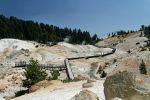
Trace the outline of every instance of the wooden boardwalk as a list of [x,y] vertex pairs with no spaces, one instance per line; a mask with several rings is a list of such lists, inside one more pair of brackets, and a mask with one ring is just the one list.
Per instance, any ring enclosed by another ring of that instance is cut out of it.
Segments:
[[[115,53],[116,49],[113,49],[111,52],[107,53],[102,53],[98,55],[88,56],[78,57],[66,58],[64,61],[64,65],[61,65],[55,66],[51,64],[40,64],[38,65],[40,68],[41,69],[53,71],[53,70],[57,70],[61,71],[65,70],[67,75],[68,79],[72,79],[73,80],[74,79],[74,75],[70,65],[69,62],[69,60],[83,59],[84,58],[88,59],[89,58],[102,57]],[[28,64],[24,61],[20,61],[22,62],[16,62],[14,67],[19,67],[23,68],[27,67]]]
[[[52,70],[60,70],[58,71],[66,70],[66,66],[65,65],[61,65],[55,66],[52,64],[40,64],[37,66],[41,68],[39,69]],[[16,62],[14,67],[19,67],[17,68],[21,67],[19,68],[25,68],[29,65],[24,61],[20,62]]]
[[102,57],[113,54],[114,52],[115,54],[116,49],[114,47],[113,50],[111,52],[107,53],[102,53],[98,55],[87,56],[77,57],[72,57],[66,59],[71,60],[83,59],[87,59],[91,58]]
[[[70,66],[69,63],[68,59],[65,59],[64,62],[66,64],[62,65],[58,65],[56,66],[55,64],[55,66],[51,64],[40,64],[37,66],[41,68],[39,69],[46,70],[50,70],[51,71],[56,70],[61,71],[65,70],[67,75],[68,79],[72,79],[73,81],[74,77],[74,76]],[[24,61],[20,61],[22,62],[16,62],[14,68],[25,68],[29,65]]]

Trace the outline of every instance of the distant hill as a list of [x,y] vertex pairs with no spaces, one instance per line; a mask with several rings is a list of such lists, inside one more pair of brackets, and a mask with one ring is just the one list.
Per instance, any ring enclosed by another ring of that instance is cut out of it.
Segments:
[[117,44],[122,43],[128,39],[128,38],[135,37],[140,37],[145,34],[141,31],[127,31],[129,32],[122,31],[118,31],[118,32],[115,33],[117,34],[113,33],[112,35],[108,35],[108,37],[104,39],[103,40],[103,41],[96,42],[98,43],[95,45],[102,46],[106,46],[107,48],[107,46],[111,47],[115,47]]
[[60,28],[56,26],[42,23],[35,22],[31,20],[26,21],[12,16],[8,17],[6,17],[2,15],[0,15],[0,39],[6,38],[10,38],[26,40],[30,40],[42,43],[55,42],[59,42],[64,41],[67,37],[68,42],[71,43],[76,44],[80,44],[84,42],[84,43],[91,44],[98,40],[98,38],[96,34],[92,36],[91,36],[89,32],[85,31],[81,31],[80,29],[72,29],[65,27],[67,28]]

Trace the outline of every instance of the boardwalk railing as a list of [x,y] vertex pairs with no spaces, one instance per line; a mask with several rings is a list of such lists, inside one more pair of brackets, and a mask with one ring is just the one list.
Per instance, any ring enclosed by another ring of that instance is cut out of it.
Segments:
[[[55,66],[51,64],[41,64],[37,65],[41,68],[39,69],[52,70],[59,70],[60,71],[65,70],[67,75],[68,79],[74,79],[74,75],[70,65],[69,62],[69,60],[73,60],[87,58],[85,59],[91,58],[100,57],[101,56],[102,57],[115,53],[116,49],[114,48],[111,52],[107,53],[102,53],[98,55],[89,56],[77,57],[68,58],[64,60],[64,65],[59,65]],[[28,64],[24,61],[19,61],[21,62],[16,62],[14,67],[21,67],[25,68]]]
[[18,61],[20,62],[15,62],[15,66],[13,67],[26,67],[27,65],[26,61]]
[[[69,61],[68,63],[66,59],[65,62],[64,60],[65,65],[60,65],[46,64],[40,64],[37,66],[41,68],[40,69],[44,70],[48,70],[52,71],[55,70],[61,71],[65,70],[67,75],[68,79],[74,79],[73,73],[69,64]],[[19,61],[21,62],[16,62],[14,67],[18,67],[16,68],[20,67],[18,68],[22,67],[20,68],[26,68],[28,64],[24,61]]]
[[68,60],[72,60],[81,59],[87,58],[86,59],[98,57],[102,57],[115,53],[116,49],[114,48],[112,48],[112,51],[107,53],[103,53],[95,55],[90,56],[86,56],[76,57],[72,57],[68,58]]
[[68,77],[68,78],[73,80],[74,79],[74,75],[69,63],[69,61],[70,60],[66,59],[64,61],[66,68],[66,73]]
[[[54,69],[58,70],[58,68],[61,72],[61,70],[65,70],[66,69],[65,65],[55,65],[55,66],[52,64],[40,64],[37,66],[41,68],[39,69],[52,70],[56,70]],[[27,67],[28,64],[24,61],[20,61],[22,62],[15,62],[15,66],[13,67],[20,67],[24,68]]]

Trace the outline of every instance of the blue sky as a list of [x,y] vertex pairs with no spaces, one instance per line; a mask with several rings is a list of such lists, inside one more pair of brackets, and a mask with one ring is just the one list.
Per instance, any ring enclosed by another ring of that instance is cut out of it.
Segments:
[[107,33],[116,31],[121,30],[126,30],[131,29],[135,30],[139,28],[142,25],[149,25],[150,23],[150,0],[1,0],[0,3],[0,14],[2,14],[6,16],[15,16],[22,19],[38,21],[39,22],[43,22],[49,24],[58,25],[56,26],[62,27],[81,28],[82,30],[86,30],[92,33],[96,33],[100,36],[104,36]]

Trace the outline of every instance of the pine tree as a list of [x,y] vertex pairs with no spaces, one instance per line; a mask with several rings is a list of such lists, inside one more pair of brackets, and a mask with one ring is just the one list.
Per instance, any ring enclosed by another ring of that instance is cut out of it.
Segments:
[[23,85],[24,87],[28,87],[28,88],[35,84],[36,83],[40,81],[45,80],[47,75],[46,72],[42,71],[38,66],[38,62],[36,59],[36,61],[32,59],[31,58],[29,65],[27,65],[27,68],[26,68],[24,73],[26,78],[27,79],[23,80]]
[[90,33],[86,31],[82,31],[79,29],[61,28],[60,28],[56,26],[46,24],[42,23],[35,22],[31,20],[25,21],[26,20],[17,19],[17,18],[12,16],[10,17],[6,17],[2,15],[0,15],[0,39],[5,38],[13,38],[18,39],[29,40],[38,42],[42,43],[57,42],[62,42],[67,36],[71,37],[70,43],[76,44],[80,44],[84,41],[86,41],[86,43],[90,44],[92,43],[92,39]]

